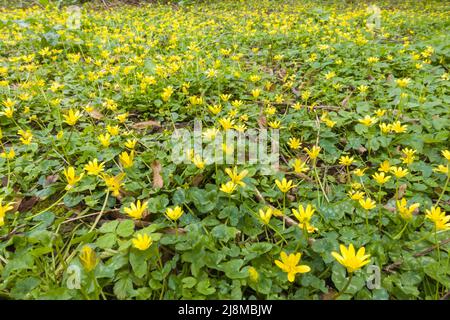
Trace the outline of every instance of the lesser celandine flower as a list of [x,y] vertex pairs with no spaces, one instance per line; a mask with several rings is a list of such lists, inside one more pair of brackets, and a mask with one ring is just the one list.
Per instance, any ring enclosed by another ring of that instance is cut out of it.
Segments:
[[269,121],[268,124],[271,128],[276,129],[280,128],[281,122],[282,121],[276,120],[272,120],[274,121]]
[[383,161],[380,165],[378,169],[378,171],[386,173],[390,172],[391,166],[388,160],[384,160],[386,161]]
[[301,141],[297,138],[290,138],[288,142],[288,146],[292,149],[296,150],[297,149],[301,146]]
[[102,177],[109,191],[111,191],[113,196],[118,197],[120,193],[120,187],[124,185],[123,180],[125,176],[125,173],[121,173],[116,176],[111,176],[107,174],[103,174]]
[[403,219],[409,221],[407,220],[411,220],[413,212],[418,208],[419,208],[420,204],[418,203],[414,203],[409,206],[408,208],[407,203],[407,202],[405,198],[404,198],[399,201],[397,199],[396,204],[398,212]]
[[248,170],[243,170],[239,173],[238,174],[237,167],[234,167],[232,171],[230,168],[226,168],[225,171],[225,172],[230,178],[232,182],[243,187],[245,186],[245,184],[242,180],[247,176],[248,172]]
[[359,204],[366,210],[370,210],[375,208],[376,206],[376,202],[372,200],[368,197],[368,198],[359,200]]
[[407,125],[402,125],[400,121],[395,121],[395,122],[391,124],[391,131],[395,132],[396,133],[402,133],[406,132],[407,129]]
[[65,188],[67,190],[69,190],[74,187],[77,182],[80,181],[83,176],[83,173],[81,173],[78,177],[75,172],[75,168],[71,166],[68,166],[70,167],[64,169],[64,174],[66,178],[67,182],[67,184]]
[[152,238],[147,234],[138,233],[132,240],[133,246],[137,249],[143,251],[149,248],[153,242]]
[[305,162],[304,162],[300,159],[295,159],[293,163],[294,172],[298,174],[307,172],[309,169]]
[[311,149],[305,148],[304,147],[304,151],[306,151],[309,156],[311,160],[313,160],[317,159],[321,150],[321,147],[314,145]]
[[177,221],[183,214],[184,213],[181,207],[179,206],[177,206],[173,208],[167,208],[166,210],[166,214],[169,219],[173,221]]
[[134,156],[134,151],[132,151],[129,153],[125,151],[119,155],[120,164],[121,163],[124,168],[129,168],[133,166]]
[[381,132],[385,134],[390,133],[391,129],[391,124],[381,123],[380,122],[379,127],[381,131]]
[[436,231],[446,230],[450,230],[450,216],[446,216],[446,215],[445,211],[441,210],[441,208],[436,206],[426,210],[426,218],[432,221],[435,225]]
[[3,199],[0,198],[0,227],[4,225],[4,220],[6,213],[7,212],[13,209],[13,204],[12,202],[6,203],[4,206],[2,203]]
[[370,262],[370,254],[365,255],[365,248],[361,247],[356,253],[353,244],[350,244],[348,248],[341,244],[340,247],[340,254],[336,252],[332,252],[331,254],[339,263],[345,267],[349,273],[352,273]]
[[367,115],[363,118],[358,120],[360,123],[366,126],[370,126],[374,124],[375,122],[376,124],[377,119],[368,115]]
[[192,160],[193,164],[198,168],[200,169],[204,169],[205,165],[205,161],[202,159],[200,155],[195,155]]
[[365,170],[366,172],[367,168],[363,168],[363,169],[358,168],[354,170],[353,171],[353,172],[356,176],[361,177],[363,177],[365,174]]
[[354,157],[345,156],[341,156],[339,160],[339,164],[346,166],[351,166],[354,161]]
[[255,283],[259,281],[259,274],[255,267],[249,267],[248,271],[250,280]]
[[73,126],[78,122],[79,118],[81,118],[82,115],[80,111],[75,111],[72,109],[70,109],[67,115],[63,115],[64,118],[66,123],[71,126]]
[[390,180],[391,176],[386,176],[384,172],[379,172],[381,173],[376,172],[376,173],[372,175],[373,179],[379,184],[384,184],[388,181]]
[[237,186],[233,181],[230,181],[226,183],[221,185],[220,190],[225,193],[230,194],[234,192]]
[[263,209],[259,209],[259,215],[261,219],[265,225],[268,225],[273,214],[272,209],[269,207],[264,210]]
[[88,272],[92,271],[96,266],[98,262],[95,252],[90,246],[86,245],[81,249],[81,251],[79,257],[80,260],[83,266],[86,270]]
[[125,213],[129,216],[135,219],[142,219],[146,210],[147,210],[148,205],[148,201],[141,203],[140,199],[139,201],[138,199],[136,203],[137,204],[131,203],[129,207],[125,207],[124,210]]
[[104,162],[103,162],[99,164],[97,159],[92,160],[87,163],[84,168],[87,172],[88,175],[98,175],[103,171],[104,167]]
[[440,172],[438,173],[448,174],[449,172],[449,167],[447,164],[446,166],[442,165],[438,165],[437,167],[432,170],[435,172]]
[[444,157],[449,161],[450,161],[450,151],[448,150],[442,150],[441,152]]
[[119,130],[120,132],[119,126],[116,125],[116,126],[107,125],[106,129],[111,136],[115,136],[119,135]]
[[291,254],[287,255],[283,250],[280,254],[281,261],[279,260],[275,260],[275,264],[282,270],[287,273],[288,281],[290,282],[294,282],[296,274],[301,273],[308,273],[311,269],[308,265],[297,265],[300,261],[302,253]]
[[365,194],[364,192],[351,190],[348,194],[349,196],[352,200],[356,200],[358,201],[362,199],[363,199],[363,198]]
[[277,186],[281,192],[286,193],[291,189],[295,187],[297,185],[294,185],[292,181],[287,181],[286,178],[283,178],[282,181],[276,180],[275,181],[275,182]]
[[125,145],[126,148],[133,150],[135,147],[137,143],[137,140],[135,139],[127,139],[127,140],[124,145]]
[[405,177],[408,173],[408,170],[403,168],[399,167],[392,166],[390,169],[391,173],[397,178],[401,178]]
[[297,211],[297,209],[292,209],[292,211],[294,215],[300,223],[306,223],[310,222],[311,219],[315,211],[315,210],[309,203],[306,207],[302,207],[304,206],[300,204]]
[[110,139],[111,137],[109,133],[105,133],[107,134],[101,134],[97,137],[100,142],[101,143],[103,147],[108,147],[110,144]]
[[234,120],[233,120],[230,118],[222,118],[218,120],[219,124],[221,125],[224,130],[228,130],[233,128],[234,124]]

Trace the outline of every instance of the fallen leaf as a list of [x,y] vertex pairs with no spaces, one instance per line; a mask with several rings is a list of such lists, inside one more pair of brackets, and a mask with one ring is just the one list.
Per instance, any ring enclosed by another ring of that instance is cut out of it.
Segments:
[[151,165],[153,173],[153,187],[157,189],[162,188],[163,186],[163,180],[161,175],[162,167],[159,161],[155,160]]
[[135,129],[145,129],[149,127],[153,127],[160,128],[161,126],[162,125],[158,122],[153,120],[149,120],[147,121],[135,123],[131,126]]

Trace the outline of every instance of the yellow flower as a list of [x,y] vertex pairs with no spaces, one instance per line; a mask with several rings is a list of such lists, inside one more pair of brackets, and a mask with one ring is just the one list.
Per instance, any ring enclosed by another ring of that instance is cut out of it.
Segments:
[[297,138],[290,138],[288,142],[288,144],[290,148],[295,150],[299,148],[301,145],[301,141]]
[[318,157],[321,150],[321,147],[314,145],[311,149],[305,148],[304,147],[304,151],[306,151],[310,158],[310,159],[314,160]]
[[396,178],[400,178],[404,177],[408,174],[408,170],[406,169],[402,169],[401,167],[397,167],[393,166],[390,169],[391,173],[393,173]]
[[376,206],[376,202],[372,200],[368,197],[369,198],[359,200],[359,204],[366,210],[370,210],[375,208]]
[[432,207],[432,208],[428,210],[427,208],[426,213],[426,218],[430,220],[435,223],[435,227],[437,231],[444,230],[450,230],[450,216],[446,216],[446,214],[443,210],[442,212],[440,207]]
[[367,168],[363,168],[363,169],[358,168],[358,169],[353,170],[353,172],[356,176],[361,177],[365,175],[365,170],[366,172]]
[[402,150],[403,154],[404,154],[402,163],[409,165],[414,161],[415,157],[414,155],[417,151],[413,149],[405,148]]
[[233,120],[229,118],[222,118],[218,120],[219,124],[221,125],[224,130],[228,130],[233,128],[234,124],[234,120]]
[[183,214],[184,213],[181,207],[177,206],[176,207],[172,209],[173,208],[168,208],[166,209],[166,213],[167,217],[173,221],[175,221],[179,219]]
[[74,187],[77,182],[80,181],[84,174],[85,173],[82,173],[78,176],[76,175],[74,167],[70,166],[68,168],[64,169],[64,174],[66,178],[67,182],[67,184],[65,188],[67,190],[69,190]]
[[126,148],[130,149],[134,149],[137,143],[137,140],[135,139],[127,139],[127,140],[124,145]]
[[421,205],[419,203],[415,203],[409,206],[408,208],[407,203],[407,202],[405,198],[404,198],[399,201],[397,199],[396,203],[397,209],[399,213],[404,220],[410,220],[412,217],[413,212]]
[[239,173],[237,171],[237,167],[234,167],[232,171],[230,168],[226,168],[225,171],[225,172],[230,178],[233,183],[239,185],[243,187],[245,186],[245,183],[242,181],[241,180],[245,178],[247,176],[248,172],[248,170],[244,170]]
[[391,130],[392,125],[391,124],[381,123],[380,122],[379,127],[382,133],[389,133]]
[[402,133],[406,132],[407,128],[407,125],[401,125],[401,122],[399,121],[397,121],[391,124],[391,130],[395,132],[396,133]]
[[4,225],[4,220],[6,213],[7,212],[13,209],[13,203],[11,202],[7,203],[4,205],[2,204],[2,200],[4,200],[0,198],[0,227]]
[[86,270],[88,272],[92,271],[96,266],[98,262],[95,252],[90,246],[86,245],[81,249],[81,251],[79,257],[80,260],[82,264]]
[[339,263],[345,267],[349,273],[351,273],[361,268],[370,262],[370,254],[365,255],[365,248],[361,247],[356,253],[354,247],[351,243],[348,248],[341,244],[340,247],[340,254],[336,252],[332,252],[331,254]]
[[314,227],[308,222],[304,223],[303,225],[303,223],[299,223],[298,226],[301,230],[306,230],[308,234],[309,233],[313,233],[318,230],[318,229]]
[[375,122],[376,124],[377,119],[372,117],[368,115],[367,115],[363,118],[358,120],[360,123],[366,126],[370,126],[374,124]]
[[305,209],[302,205],[299,205],[298,210],[294,209],[292,209],[292,211],[294,215],[300,223],[309,223],[311,219],[313,214],[314,214],[315,210],[310,204],[308,204]]
[[18,132],[19,135],[21,136],[20,141],[25,145],[29,145],[31,143],[33,136],[30,130],[27,130],[25,131],[21,129]]
[[202,169],[205,167],[205,161],[203,160],[202,159],[200,155],[195,155],[192,160],[192,161],[197,168]]
[[129,115],[129,114],[130,113],[126,112],[125,113],[117,115],[116,118],[120,123],[124,123],[127,119]]
[[110,144],[110,138],[111,138],[110,134],[106,133],[107,134],[101,134],[97,137],[100,142],[101,143],[103,147],[108,147]]
[[293,164],[294,172],[298,174],[303,173],[308,171],[309,169],[305,162],[304,162],[300,159],[295,159]]
[[141,202],[140,200],[137,200],[136,204],[132,203],[131,203],[129,207],[125,207],[124,210],[125,213],[131,217],[135,219],[140,219],[144,216],[144,212],[145,212],[148,206],[148,202],[147,201],[142,203]]
[[280,128],[281,122],[278,120],[272,120],[274,121],[269,121],[268,124],[271,128],[276,129]]
[[12,107],[5,107],[3,111],[0,114],[1,114],[7,117],[8,118],[13,118],[14,111],[14,107],[10,106]]
[[284,193],[288,192],[288,191],[296,186],[297,185],[294,185],[292,181],[287,181],[286,178],[283,178],[281,182],[277,179],[275,182],[280,191],[281,191]]
[[385,116],[383,115],[386,113],[386,109],[377,109],[375,112],[375,114],[379,117]]
[[107,125],[106,130],[107,128],[108,133],[112,135],[110,136],[116,136],[118,135],[120,130],[118,125],[114,126]]
[[392,177],[390,176],[385,176],[385,173],[383,172],[379,173],[376,173],[373,175],[372,176],[377,183],[379,184],[383,184],[387,182]]
[[151,237],[147,234],[142,234],[140,233],[136,235],[134,239],[132,239],[133,246],[139,250],[143,251],[147,249],[151,246],[153,242]]
[[120,187],[124,185],[123,180],[125,176],[125,173],[121,173],[116,176],[110,176],[106,174],[103,174],[102,177],[108,190],[112,192],[113,196],[117,197],[120,193]]
[[78,122],[79,118],[81,118],[82,115],[80,111],[75,111],[72,109],[70,109],[67,115],[63,115],[64,118],[66,123],[71,126],[73,126]]
[[301,253],[291,254],[288,256],[285,252],[281,252],[280,255],[281,261],[279,260],[275,260],[275,264],[283,271],[287,273],[288,281],[290,282],[294,282],[296,274],[299,273],[306,273],[310,271],[311,269],[309,266],[305,265],[297,265],[300,261],[301,257]]
[[339,160],[339,164],[346,166],[351,166],[354,161],[354,157],[345,156],[341,156]]
[[385,161],[381,163],[379,168],[378,171],[386,173],[390,172],[391,168],[391,166],[388,160],[385,160]]
[[225,193],[230,194],[234,192],[237,186],[233,181],[230,181],[225,184],[222,184],[220,188],[221,191]]
[[166,102],[170,99],[170,98],[174,91],[172,86],[167,86],[169,87],[164,88],[162,94],[161,92],[161,97],[165,103]]
[[122,164],[124,168],[129,168],[133,166],[134,155],[134,151],[132,151],[129,153],[125,151],[119,155],[119,158],[121,164]]
[[226,102],[231,98],[231,94],[220,94],[219,97],[220,97],[222,101]]
[[444,157],[449,161],[450,161],[450,151],[448,150],[442,150],[441,152]]
[[255,99],[258,98],[261,92],[261,89],[256,88],[256,89],[251,90],[251,93],[252,95]]
[[403,79],[398,79],[397,78],[396,83],[400,88],[404,88],[408,86],[411,81],[411,79],[409,78],[401,78]]
[[215,115],[217,115],[222,110],[222,106],[220,104],[218,105],[208,106],[209,111]]
[[438,167],[434,168],[433,171],[436,172],[442,173],[444,174],[448,174],[449,172],[449,167],[447,164],[446,166],[442,165],[438,165]]
[[265,210],[267,211],[265,211],[262,209],[259,210],[259,215],[261,219],[264,223],[266,225],[268,225],[272,216],[273,213],[271,208],[270,207]]
[[250,280],[255,283],[259,281],[259,274],[255,268],[253,267],[249,267],[248,271]]
[[104,162],[98,164],[98,160],[96,159],[92,160],[94,161],[89,161],[88,164],[85,165],[84,169],[87,171],[88,175],[98,175],[103,171],[104,167]]
[[352,191],[354,190],[348,192],[350,193],[348,193],[349,197],[353,200],[358,200],[358,201],[362,199],[363,199],[363,198],[365,194],[364,192],[356,191]]
[[8,152],[4,151],[5,152],[0,153],[0,156],[1,158],[5,158],[9,160],[13,159],[15,156],[15,152],[13,148],[10,148]]

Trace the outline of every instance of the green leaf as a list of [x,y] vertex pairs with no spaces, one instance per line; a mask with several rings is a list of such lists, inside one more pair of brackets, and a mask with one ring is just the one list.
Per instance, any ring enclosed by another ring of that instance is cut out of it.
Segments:
[[131,220],[123,220],[125,221],[121,221],[117,227],[116,234],[122,237],[128,237],[134,233],[134,222]]

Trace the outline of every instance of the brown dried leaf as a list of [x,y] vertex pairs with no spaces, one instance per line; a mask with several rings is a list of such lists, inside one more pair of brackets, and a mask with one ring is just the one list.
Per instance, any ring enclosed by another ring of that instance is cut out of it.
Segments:
[[193,186],[197,187],[196,186],[200,185],[201,181],[202,183],[203,178],[204,178],[202,174],[198,174],[193,178],[192,182],[192,186]]
[[399,186],[398,194],[398,198],[400,199],[403,198],[404,195],[406,191],[407,185],[408,184],[403,184]]
[[33,197],[23,199],[20,202],[19,206],[18,206],[17,210],[22,213],[23,212],[29,211],[40,199],[39,197],[31,196]]
[[161,126],[162,125],[158,122],[153,120],[149,120],[147,121],[135,123],[131,126],[135,129],[145,129],[149,127],[153,127],[160,128]]
[[151,165],[153,173],[153,187],[157,189],[162,188],[163,186],[163,179],[161,175],[162,167],[159,161],[155,160]]
[[97,120],[100,120],[104,118],[104,116],[101,112],[96,110],[97,109],[95,109],[90,112],[87,113],[93,118]]

